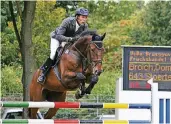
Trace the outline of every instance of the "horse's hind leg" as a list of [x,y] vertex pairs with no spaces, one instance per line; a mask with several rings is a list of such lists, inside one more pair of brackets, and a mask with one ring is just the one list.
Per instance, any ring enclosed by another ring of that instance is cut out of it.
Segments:
[[47,112],[44,117],[44,119],[50,119],[55,115],[58,110],[59,109],[54,108],[50,108]]
[[32,119],[37,119],[37,114],[38,108],[29,108],[29,117]]
[[[34,102],[38,101],[36,102],[40,101],[43,101],[44,99],[42,95],[42,86],[41,85],[37,83],[37,78],[39,74],[38,70],[34,75],[32,79],[32,81],[30,85],[30,101],[36,101]],[[29,108],[29,117],[32,119],[37,119],[37,112],[39,108]]]
[[[50,92],[49,91],[47,100],[53,102],[64,102],[66,97],[66,92],[52,92],[54,91]],[[55,115],[59,108],[50,108],[47,112],[44,117],[46,119],[50,119]]]
[[[30,119],[37,119],[37,114],[38,108],[29,108],[29,115]],[[30,101],[33,101],[33,96],[31,96],[30,99]]]

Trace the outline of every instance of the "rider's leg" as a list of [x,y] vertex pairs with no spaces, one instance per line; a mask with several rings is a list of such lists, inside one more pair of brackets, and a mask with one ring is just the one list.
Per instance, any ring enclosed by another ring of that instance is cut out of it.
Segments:
[[52,65],[53,61],[54,60],[57,49],[59,46],[59,41],[53,38],[51,38],[51,43],[50,47],[51,53],[50,54],[50,58],[48,58],[41,68],[42,69],[42,73],[41,74],[38,78],[37,82],[41,83],[42,85],[45,81],[46,75],[47,75]]
[[50,59],[54,60],[56,53],[57,50],[60,44],[59,45],[59,41],[53,38],[51,38],[51,46],[50,47],[51,51],[50,55]]
[[67,42],[62,42],[61,45],[63,48],[65,46]]

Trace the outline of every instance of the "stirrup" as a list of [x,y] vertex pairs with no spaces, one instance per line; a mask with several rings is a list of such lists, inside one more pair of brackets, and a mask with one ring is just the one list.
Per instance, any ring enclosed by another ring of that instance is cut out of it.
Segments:
[[42,74],[38,77],[37,81],[38,83],[43,84],[44,84],[46,79],[45,75]]

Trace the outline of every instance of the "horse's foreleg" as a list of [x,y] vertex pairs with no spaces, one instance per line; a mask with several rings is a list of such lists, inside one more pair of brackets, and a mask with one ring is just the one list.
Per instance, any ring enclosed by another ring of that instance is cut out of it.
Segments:
[[65,75],[67,78],[66,77],[65,82],[69,82],[75,80],[85,80],[86,79],[85,75],[82,74],[84,73],[76,72],[69,72],[71,71],[67,72],[66,71]]
[[[38,70],[33,77],[32,81],[30,85],[30,101],[43,101],[44,99],[42,95],[42,86],[41,85],[37,83],[37,78],[39,74]],[[37,119],[37,114],[38,108],[29,108],[29,117],[32,119]]]
[[75,94],[75,98],[78,99],[82,98],[85,94],[85,91],[86,89],[84,80],[82,80],[80,86],[80,87]]
[[96,83],[92,83],[90,84],[89,85],[86,89],[85,92],[87,94],[91,94],[91,92],[94,87]]
[[98,81],[98,76],[97,75],[93,75],[90,82],[89,86],[85,89],[85,93],[87,94],[91,94],[91,92],[95,85]]
[[90,80],[90,83],[88,87],[86,89],[85,86],[82,82],[82,84],[83,84],[81,88],[80,87],[80,91],[79,89],[75,94],[75,98],[78,99],[82,98],[85,94],[91,94],[91,92],[95,85],[98,81],[98,75],[93,75]]

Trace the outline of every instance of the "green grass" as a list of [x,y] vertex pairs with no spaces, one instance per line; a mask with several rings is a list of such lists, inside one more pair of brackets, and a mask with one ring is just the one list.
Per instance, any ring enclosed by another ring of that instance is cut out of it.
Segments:
[[117,69],[119,70],[111,71],[105,71],[100,75],[98,83],[97,83],[92,91],[92,94],[98,94],[111,95],[115,95],[115,87],[116,81],[121,75],[121,70]]

